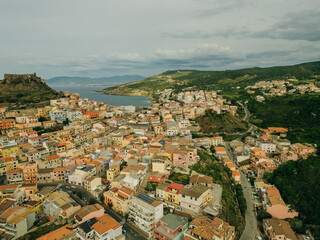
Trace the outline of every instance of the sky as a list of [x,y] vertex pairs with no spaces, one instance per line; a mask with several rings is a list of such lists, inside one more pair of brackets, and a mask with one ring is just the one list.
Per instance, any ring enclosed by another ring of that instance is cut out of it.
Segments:
[[4,73],[34,73],[45,79],[57,76],[101,77],[119,75],[136,74],[147,76],[158,74],[167,70],[182,69],[213,70],[226,70],[250,67],[262,67],[297,64],[304,62],[320,60],[320,0],[145,0],[0,0],[0,80]]

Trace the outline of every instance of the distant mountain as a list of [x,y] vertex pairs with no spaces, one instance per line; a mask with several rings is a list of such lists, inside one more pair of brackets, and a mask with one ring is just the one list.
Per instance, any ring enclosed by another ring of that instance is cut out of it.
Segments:
[[22,75],[14,74],[5,74],[3,80],[0,80],[0,103],[14,103],[18,102],[21,103],[40,102],[46,100],[52,99],[57,97],[58,93],[53,89],[47,85],[45,81],[39,77],[35,74],[20,74]]
[[99,86],[97,85],[104,86],[110,86],[123,84],[144,79],[145,77],[138,75],[124,75],[122,76],[103,77],[99,78],[79,77],[60,76],[52,78],[46,80],[49,85],[52,86]]
[[149,77],[144,80],[123,84],[122,85],[109,87],[103,90],[101,90],[107,94],[124,95],[141,95],[153,97],[155,92],[170,88],[177,92],[187,88],[191,90],[222,90],[222,94],[226,96],[240,96],[244,90],[244,87],[248,86],[260,81],[283,80],[291,80],[293,84],[308,83],[316,83],[320,77],[320,61],[317,62],[304,63],[290,66],[282,66],[262,68],[258,67],[234,70],[216,71],[177,70],[167,71],[161,74]]

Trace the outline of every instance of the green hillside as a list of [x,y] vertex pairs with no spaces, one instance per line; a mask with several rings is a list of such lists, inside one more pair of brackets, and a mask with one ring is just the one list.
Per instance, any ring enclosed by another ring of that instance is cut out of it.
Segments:
[[246,86],[251,85],[259,81],[283,80],[290,79],[295,79],[294,84],[314,82],[320,75],[320,61],[289,66],[285,66],[262,68],[257,68],[259,67],[235,70],[217,71],[207,71],[181,70],[167,71],[161,74],[150,77],[144,80],[125,84],[113,87],[107,88],[103,90],[106,94],[133,95],[142,95],[151,96],[158,90],[162,90],[168,88],[173,88],[176,92],[188,87],[196,89],[209,90],[222,90],[222,94],[234,98],[240,97],[244,92],[243,88]]
[[[304,224],[295,230],[299,232],[303,232],[310,227],[314,235],[315,239],[320,239],[320,183],[319,185],[320,177],[320,156],[312,157],[306,160],[290,161],[281,165],[271,174],[267,174],[266,177],[269,182],[276,185],[280,191],[283,198],[284,198],[285,202],[291,204],[293,208],[299,212],[299,218],[302,219]],[[308,226],[303,226],[305,224]]]
[[218,114],[214,112],[210,111],[207,110],[204,115],[200,116],[195,119],[196,121],[199,125],[200,126],[203,133],[229,133],[244,132],[247,128],[247,124],[236,117],[230,114],[229,112]]
[[273,127],[284,127],[289,129],[288,137],[292,142],[313,143],[320,145],[320,94],[314,93],[315,94],[296,95],[288,95],[277,97],[270,97],[266,99],[266,101],[260,103],[253,99],[249,100],[248,106],[249,110],[253,115],[250,120],[254,124],[262,128]]
[[24,74],[20,75],[14,74],[5,74],[3,80],[0,80],[0,103],[30,103],[39,102],[55,98],[58,96],[58,93],[47,85],[45,81],[39,77],[35,74]]

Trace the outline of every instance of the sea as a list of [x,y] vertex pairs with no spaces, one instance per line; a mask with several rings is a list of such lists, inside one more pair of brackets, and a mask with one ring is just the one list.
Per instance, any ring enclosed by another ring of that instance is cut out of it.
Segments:
[[115,106],[122,106],[133,105],[137,107],[149,106],[152,105],[152,101],[148,98],[143,96],[130,96],[110,95],[106,95],[100,92],[95,91],[100,90],[105,88],[108,86],[69,86],[55,85],[51,84],[50,87],[51,87],[57,91],[67,91],[70,93],[79,93],[81,97],[86,98],[90,98],[91,100],[95,100],[99,102],[104,102],[107,104]]

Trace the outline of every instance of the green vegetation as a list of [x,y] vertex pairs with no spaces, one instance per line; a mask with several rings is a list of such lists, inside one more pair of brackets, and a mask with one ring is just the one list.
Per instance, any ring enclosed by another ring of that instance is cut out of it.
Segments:
[[17,239],[20,240],[33,240],[38,238],[42,236],[59,228],[63,226],[64,225],[57,225],[53,223],[52,223],[48,225],[44,225],[36,229],[38,230],[31,232],[24,235]]
[[152,182],[148,181],[146,186],[145,189],[146,191],[151,192],[156,191],[156,189],[158,185],[158,183],[154,182]]
[[260,222],[261,221],[264,219],[272,218],[272,215],[268,213],[268,212],[263,209],[263,207],[256,207],[257,214],[257,218]]
[[246,131],[247,127],[247,123],[243,121],[227,112],[219,114],[215,112],[208,110],[206,110],[205,114],[196,118],[196,122],[198,123],[201,128],[203,133],[231,133],[242,132]]
[[200,156],[200,161],[192,166],[192,170],[205,175],[213,177],[213,181],[223,187],[222,198],[222,211],[219,217],[228,222],[232,225],[236,227],[238,235],[240,236],[244,228],[245,223],[244,220],[244,214],[246,207],[246,202],[244,198],[241,185],[236,185],[231,175],[231,170],[223,166],[215,156],[211,156],[206,152],[202,151],[198,151],[198,155]]
[[108,94],[131,95],[143,95],[152,97],[157,90],[161,91],[167,88],[172,88],[176,93],[187,87],[199,90],[222,90],[222,94],[229,99],[242,99],[246,97],[244,87],[255,84],[255,83],[261,81],[282,80],[295,79],[294,84],[315,82],[316,78],[320,75],[320,62],[311,62],[290,66],[284,66],[264,68],[251,68],[235,70],[217,71],[206,71],[180,70],[168,71],[161,74],[150,77],[144,80],[125,84],[104,89],[103,91]]
[[39,133],[37,134],[42,134],[56,131],[63,130],[63,125],[61,124],[57,124],[56,126],[49,128],[43,129],[45,128],[39,127],[34,127],[33,129]]
[[299,212],[299,217],[311,230],[316,237],[320,238],[320,183],[320,156],[312,156],[305,160],[291,161],[281,165],[272,173],[266,175],[266,179],[271,183],[277,186],[285,202],[292,205],[293,208]]
[[251,161],[252,160],[249,159],[239,162],[240,167],[241,166],[250,165],[251,163]]
[[266,99],[266,101],[261,103],[251,99],[248,104],[249,111],[254,115],[250,121],[259,127],[265,128],[270,127],[283,127],[288,128],[288,139],[293,142],[310,143],[315,143],[320,146],[320,94],[308,94],[304,95],[289,95],[278,97],[271,97]]
[[58,96],[58,93],[47,85],[44,80],[34,74],[15,75],[13,74],[5,74],[5,78],[0,81],[0,103],[23,103],[23,104],[35,102],[39,102],[55,98]]
[[179,182],[185,185],[189,184],[190,176],[189,174],[175,173],[177,172],[172,171],[171,172],[168,179],[172,181]]

